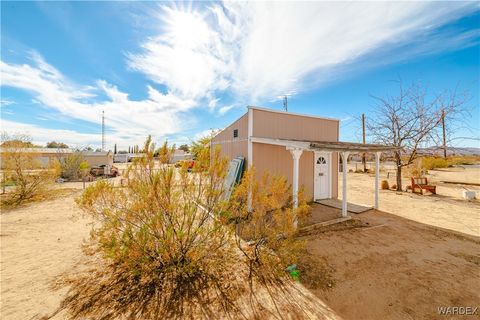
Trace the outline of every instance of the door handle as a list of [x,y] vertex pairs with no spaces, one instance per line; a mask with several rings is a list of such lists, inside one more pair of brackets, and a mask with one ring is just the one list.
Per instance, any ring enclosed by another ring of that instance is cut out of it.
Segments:
[[320,173],[317,175],[322,176],[324,175],[324,173]]

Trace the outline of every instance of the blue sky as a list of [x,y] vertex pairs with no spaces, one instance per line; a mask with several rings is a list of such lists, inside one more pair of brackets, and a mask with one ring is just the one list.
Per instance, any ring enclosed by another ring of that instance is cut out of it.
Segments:
[[[394,80],[401,78],[404,83],[422,82],[432,94],[451,88],[469,92],[472,115],[466,119],[469,129],[456,130],[455,135],[474,139],[479,137],[480,8],[478,2],[315,3],[311,2],[228,3],[214,2],[191,3],[119,2],[7,2],[1,1],[1,103],[2,131],[29,133],[35,142],[42,144],[51,140],[61,140],[73,146],[98,146],[101,141],[100,131],[101,111],[105,109],[107,128],[107,146],[112,149],[115,142],[121,148],[140,143],[150,132],[157,141],[167,139],[178,144],[196,139],[210,129],[223,128],[244,113],[248,104],[282,109],[281,95],[289,94],[289,111],[342,119],[341,140],[357,142],[360,138],[357,117],[364,111],[368,117],[373,105],[371,94],[381,96],[397,90]],[[478,140],[456,139],[457,146],[479,146]]]

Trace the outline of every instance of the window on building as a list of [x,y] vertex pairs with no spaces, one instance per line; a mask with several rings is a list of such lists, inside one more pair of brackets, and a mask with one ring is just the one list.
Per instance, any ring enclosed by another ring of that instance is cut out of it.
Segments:
[[236,138],[238,137],[238,129],[234,129],[233,132],[233,137]]
[[325,158],[321,156],[321,157],[318,158],[316,163],[319,164],[326,164],[326,162]]

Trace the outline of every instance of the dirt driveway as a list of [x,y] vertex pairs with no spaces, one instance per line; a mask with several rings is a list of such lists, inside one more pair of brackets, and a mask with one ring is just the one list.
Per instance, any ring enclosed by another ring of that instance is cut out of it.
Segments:
[[[450,319],[439,315],[437,308],[451,306],[479,307],[480,303],[480,255],[480,241],[478,237],[463,235],[442,230],[390,214],[372,210],[354,217],[360,221],[363,227],[314,234],[306,237],[308,252],[328,262],[334,270],[333,276],[335,283],[333,289],[312,291],[342,317],[348,319]],[[473,318],[478,319],[480,311]]]

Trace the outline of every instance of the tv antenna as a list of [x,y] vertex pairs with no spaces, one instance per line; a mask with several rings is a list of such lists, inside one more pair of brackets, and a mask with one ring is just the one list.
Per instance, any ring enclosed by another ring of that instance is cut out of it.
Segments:
[[102,151],[105,151],[105,123],[104,110],[102,110]]
[[283,106],[285,111],[288,112],[288,99],[286,94],[283,99]]

